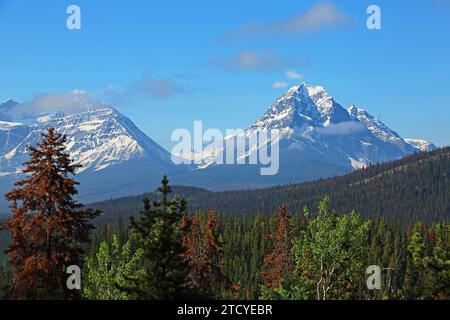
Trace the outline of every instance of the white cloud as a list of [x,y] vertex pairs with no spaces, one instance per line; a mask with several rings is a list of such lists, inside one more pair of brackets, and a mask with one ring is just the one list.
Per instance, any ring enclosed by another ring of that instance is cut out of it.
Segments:
[[331,124],[327,125],[329,126],[316,128],[316,132],[317,132],[324,135],[345,135],[349,134],[366,129],[366,128],[362,123],[354,121],[345,121],[347,122],[342,122],[335,124]]
[[273,89],[274,88],[284,88],[288,86],[288,83],[282,81],[278,81],[272,84]]
[[303,78],[303,75],[293,70],[286,72],[286,75],[289,79],[298,80]]
[[169,98],[176,94],[186,94],[194,92],[195,89],[179,83],[178,79],[187,79],[187,76],[179,74],[175,76],[167,78],[157,78],[145,73],[141,78],[129,85],[124,87],[112,85],[89,92],[80,89],[76,89],[70,92],[60,93],[40,93],[34,96],[31,100],[20,103],[12,109],[9,113],[17,115],[37,115],[47,113],[52,113],[61,111],[67,113],[71,113],[79,111],[83,106],[93,104],[101,101],[105,101],[115,106],[123,106],[137,94],[142,94],[160,100]]
[[157,78],[149,74],[145,74],[144,76],[133,84],[133,89],[134,89],[141,93],[149,96],[154,99],[161,100],[169,98],[177,94],[186,94],[191,93],[195,90],[188,86],[182,85],[178,83],[174,77],[170,78]]
[[275,50],[270,49],[268,50],[259,52],[250,50],[238,52],[236,55],[228,58],[220,58],[209,61],[209,65],[219,67],[233,71],[245,70],[246,71],[283,71],[289,68],[303,65],[306,63],[280,56]]
[[261,36],[288,35],[295,35],[316,32],[329,28],[346,25],[350,19],[343,13],[338,10],[333,4],[322,2],[317,4],[308,10],[295,16],[280,20],[268,23],[253,23],[231,32],[222,38],[222,40],[227,41],[235,40],[242,37]]
[[68,112],[73,112],[79,109],[83,105],[93,101],[93,99],[89,94],[82,90],[76,89],[71,92],[65,93],[44,93],[34,96],[32,100],[19,104],[11,111],[16,114],[35,114],[53,112],[61,111]]

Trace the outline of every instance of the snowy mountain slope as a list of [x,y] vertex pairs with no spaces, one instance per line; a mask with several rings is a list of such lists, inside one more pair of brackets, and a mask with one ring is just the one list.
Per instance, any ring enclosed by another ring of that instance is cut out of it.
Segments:
[[77,180],[84,181],[80,188],[82,198],[94,200],[126,194],[133,194],[151,189],[161,178],[163,174],[175,173],[188,168],[173,165],[169,153],[141,131],[130,120],[106,103],[97,103],[83,106],[78,113],[67,114],[61,113],[36,118],[34,122],[28,125],[3,121],[0,122],[0,141],[2,150],[0,154],[0,192],[4,193],[12,186],[12,182],[19,178],[22,164],[28,160],[27,145],[36,145],[42,139],[41,134],[49,127],[55,127],[58,133],[67,135],[67,150],[76,163],[84,166],[78,171]]
[[405,142],[409,144],[415,148],[421,151],[431,151],[437,148],[434,144],[428,141],[419,139],[415,139],[405,138]]
[[311,86],[304,83],[298,86],[295,86],[290,89],[273,103],[265,114],[251,126],[250,130],[276,129],[297,128],[302,128],[306,123],[314,127],[322,125],[327,125],[351,120],[349,114],[338,104],[334,100],[326,91],[323,87],[317,86]]
[[42,120],[31,126],[29,134],[13,149],[0,158],[1,172],[15,172],[28,157],[26,150],[28,145],[36,145],[41,139],[41,134],[49,127],[54,127],[58,132],[67,135],[67,148],[75,162],[83,166],[79,173],[88,170],[97,171],[133,159],[150,158],[154,161],[170,164],[170,154],[143,133],[128,119],[112,108],[107,105],[98,104],[87,108],[76,114],[59,114]]
[[[297,162],[304,158],[316,159],[317,163],[324,162],[351,170],[361,168],[370,164],[374,164],[400,158],[411,153],[418,152],[428,148],[432,149],[434,145],[425,141],[417,142],[402,139],[397,133],[389,128],[378,119],[362,109],[352,106],[346,109],[336,102],[330,94],[322,86],[313,86],[303,82],[301,85],[293,87],[275,101],[269,108],[266,113],[242,134],[228,139],[249,138],[266,130],[277,129],[281,133],[280,144],[280,162],[284,162],[288,168],[290,163]],[[236,158],[248,158],[259,149],[257,145],[250,145],[245,153],[238,154]],[[294,179],[301,180],[302,176],[296,173],[302,170],[297,169],[293,174]],[[204,168],[213,165],[206,158]],[[224,149],[214,151],[226,153],[231,150]]]
[[9,152],[17,146],[28,135],[30,128],[19,123],[3,121],[0,121],[0,156]]

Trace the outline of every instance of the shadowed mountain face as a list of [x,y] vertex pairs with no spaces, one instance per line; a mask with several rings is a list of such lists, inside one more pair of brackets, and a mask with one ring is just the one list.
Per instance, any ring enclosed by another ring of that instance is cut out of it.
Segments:
[[[175,166],[169,153],[136,127],[132,121],[104,102],[84,103],[78,113],[64,113],[15,116],[14,109],[18,104],[12,100],[0,105],[0,193],[3,194],[11,189],[14,182],[20,179],[22,164],[28,160],[27,145],[37,145],[41,138],[41,134],[49,127],[54,127],[58,132],[67,135],[67,148],[75,162],[83,166],[76,177],[80,182],[80,200],[92,201],[147,192],[157,185],[162,175],[169,174],[173,183],[196,186],[217,190],[266,187],[281,184],[301,182],[343,174],[369,165],[397,159],[409,154],[434,149],[434,145],[424,140],[404,139],[366,111],[353,106],[345,109],[322,87],[304,83],[290,89],[273,103],[265,114],[239,136],[226,137],[227,139],[244,138],[248,142],[246,152],[232,153],[236,163],[238,158],[248,165],[218,165],[205,158],[204,163],[196,169],[190,166]],[[267,146],[251,143],[252,137],[272,129],[279,130],[279,170],[276,175],[261,176],[260,165],[249,165],[249,159]],[[219,147],[213,143],[205,150],[220,151],[225,155],[233,150]],[[6,203],[0,204],[0,211],[6,211]]]

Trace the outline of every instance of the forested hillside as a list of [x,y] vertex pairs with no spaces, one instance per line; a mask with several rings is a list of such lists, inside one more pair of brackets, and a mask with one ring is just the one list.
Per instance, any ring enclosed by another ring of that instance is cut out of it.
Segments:
[[[95,231],[89,221],[98,215],[99,210],[88,210],[71,198],[76,194],[74,180],[67,178],[67,172],[74,172],[67,154],[62,152],[65,139],[49,129],[39,150],[31,149],[32,162],[39,165],[27,167],[33,173],[6,197],[12,201],[23,203],[26,207],[16,207],[11,217],[2,222],[1,229],[11,232],[11,239],[4,232],[0,237],[0,246],[5,248],[8,261],[0,256],[0,296],[9,299],[173,299],[359,299],[450,299],[450,230],[448,225],[450,148],[415,155],[401,160],[368,168],[345,176],[310,183],[250,191],[216,193],[194,187],[171,187],[165,175],[156,193],[91,204],[90,209],[103,209],[103,215],[95,220]],[[63,260],[51,260],[52,256],[72,255],[83,274],[82,290],[68,291],[61,286],[66,276],[62,271],[55,275],[54,270],[64,271]],[[376,267],[381,272],[376,290],[366,284],[368,266]],[[53,242],[45,242],[49,239],[42,221],[54,222]],[[65,191],[40,192],[43,181],[50,186],[62,186]],[[74,224],[68,226],[76,233],[59,233],[67,224],[62,216],[73,220]],[[31,268],[24,268],[22,256],[32,261]],[[45,201],[53,210],[34,205]],[[45,156],[45,152],[56,153],[55,157]],[[66,235],[67,240],[59,241],[60,234]],[[48,167],[56,172],[39,171]],[[50,244],[53,255],[46,254]]]
[[[448,221],[450,214],[450,147],[428,152],[412,155],[396,161],[377,165],[342,176],[306,183],[274,187],[265,189],[219,192],[212,192],[202,189],[187,187],[174,187],[174,192],[179,194],[188,200],[190,212],[215,209],[224,214],[250,214],[261,213],[265,215],[269,215],[276,211],[280,203],[285,203],[292,212],[299,212],[305,205],[311,208],[315,208],[321,199],[327,194],[331,200],[330,204],[338,212],[349,212],[355,209],[363,218],[381,216],[391,219],[398,218],[404,224],[415,221],[437,222]],[[103,220],[114,220],[120,215],[125,217],[140,211],[143,195],[95,203],[90,206],[104,211]],[[149,194],[150,198],[157,198],[157,194]]]
[[[448,269],[450,238],[448,224],[438,224],[426,225],[420,222],[403,229],[399,222],[388,222],[382,218],[362,220],[357,213],[340,212],[336,215],[329,207],[329,198],[320,202],[318,208],[310,208],[319,212],[317,218],[311,218],[307,208],[294,215],[282,206],[270,216],[256,215],[215,215],[214,209],[208,213],[194,213],[189,216],[192,222],[190,237],[199,240],[188,245],[188,251],[200,252],[194,266],[195,273],[202,281],[196,280],[202,287],[213,291],[208,294],[208,298],[264,299],[448,299],[450,292]],[[107,262],[119,266],[133,257],[122,258],[120,246],[130,242],[130,232],[127,227],[128,221],[120,219],[100,227],[94,232],[88,256],[97,257],[99,266],[87,266],[92,272],[109,274],[109,270],[100,270],[101,257]],[[315,292],[322,274],[317,264],[325,258],[328,266],[339,271],[329,279],[332,288],[324,295],[317,296]],[[365,269],[369,264],[383,267],[381,290],[367,290]],[[200,247],[211,248],[203,242],[211,231],[209,227],[212,213],[217,221],[213,233],[219,247],[211,267],[207,258],[212,253]],[[115,298],[119,292],[112,290],[104,297],[98,293],[86,298]],[[218,278],[205,271],[208,267],[223,275]],[[115,283],[102,284],[102,290],[113,288]],[[316,252],[318,256],[305,256],[307,252]],[[141,217],[143,213],[142,201],[140,212],[136,217]],[[119,276],[122,269],[116,269]],[[304,279],[302,271],[308,276]],[[97,286],[103,281],[99,278]],[[219,265],[219,270],[212,268]],[[349,245],[353,250],[347,251]]]

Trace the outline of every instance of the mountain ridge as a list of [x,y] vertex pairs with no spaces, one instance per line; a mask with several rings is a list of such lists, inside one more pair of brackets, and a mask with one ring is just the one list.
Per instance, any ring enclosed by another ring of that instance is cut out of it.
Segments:
[[0,141],[6,141],[15,134],[11,130],[18,127],[26,131],[14,145],[5,144],[3,152],[0,156],[0,191],[3,195],[12,188],[14,182],[21,178],[22,164],[28,160],[27,146],[32,145],[37,145],[41,139],[41,134],[45,132],[48,127],[55,127],[59,133],[66,135],[67,140],[66,144],[67,149],[75,163],[83,166],[77,173],[77,178],[80,182],[80,193],[83,200],[98,200],[104,197],[123,194],[134,194],[143,191],[144,179],[148,181],[160,176],[160,172],[174,173],[186,168],[175,166],[172,162],[170,153],[165,150],[134,125],[132,121],[106,103],[96,103],[82,107],[77,113],[68,113],[60,112],[50,115],[39,115],[33,123],[26,124],[6,122],[0,122]]
[[[314,86],[304,82],[291,88],[275,100],[263,115],[245,130],[243,136],[247,139],[265,130],[276,129],[281,132],[279,143],[280,147],[279,172],[273,176],[260,176],[260,165],[218,165],[207,160],[195,170],[189,165],[177,166],[173,164],[170,153],[145,134],[129,119],[105,102],[91,102],[81,101],[78,112],[57,112],[53,114],[28,114],[14,117],[14,108],[21,105],[11,99],[0,105],[0,193],[6,193],[19,178],[22,165],[28,158],[25,147],[37,144],[46,128],[52,125],[59,132],[67,135],[67,149],[76,163],[83,165],[76,178],[80,180],[80,196],[82,200],[94,201],[106,198],[140,193],[156,182],[148,182],[164,173],[170,174],[176,183],[216,190],[269,187],[277,184],[295,183],[341,175],[374,164],[394,160],[416,152],[431,150],[436,147],[428,141],[416,139],[404,139],[368,112],[353,105],[345,109],[321,86]],[[244,159],[247,164],[253,153],[262,151],[261,145],[252,145],[244,153],[235,155],[235,159]]]
[[[92,168],[96,171],[107,168],[109,166],[137,157],[151,156],[158,160],[169,163],[170,154],[136,127],[133,122],[108,105],[97,105],[97,106],[84,109],[77,113],[71,114],[58,113],[54,116],[38,121],[32,125],[27,126],[30,130],[24,140],[1,157],[0,163],[3,172],[9,168],[13,174],[26,161],[28,145],[36,145],[39,141],[41,135],[48,127],[56,127],[59,133],[66,135],[67,139],[66,146],[75,163],[82,165],[84,171]],[[17,122],[16,126],[24,125]]]
[[[431,150],[437,147],[433,144],[424,140],[420,142],[416,139],[402,139],[400,135],[363,109],[357,107],[353,105],[346,109],[336,102],[332,96],[321,86],[314,86],[305,82],[291,88],[275,100],[265,113],[240,135],[236,135],[234,139],[247,139],[267,130],[276,129],[280,134],[280,153],[288,154],[295,150],[300,150],[294,156],[298,160],[307,153],[320,161],[326,158],[336,165],[344,165],[348,170],[357,169],[368,165],[397,159],[415,152]],[[236,159],[249,158],[251,154],[267,147],[260,148],[255,144],[248,148],[248,152],[236,155]],[[235,152],[226,148],[219,149],[216,144],[211,146],[212,150],[207,150],[206,154],[219,153]],[[209,167],[215,163],[207,163],[205,167]],[[205,158],[206,163],[209,158]]]
[[[220,191],[216,192],[198,188],[178,186],[173,185],[174,193],[187,199],[190,212],[203,211],[214,209],[224,214],[264,214],[269,215],[275,212],[280,204],[285,204],[294,213],[301,212],[306,204],[314,213],[317,205],[327,194],[330,198],[332,207],[339,213],[357,211],[364,217],[382,216],[389,219],[398,219],[406,224],[419,220],[437,223],[450,220],[450,199],[446,193],[450,188],[450,146],[407,156],[401,159],[369,167],[336,177],[297,184],[282,185],[273,187],[250,190]],[[124,218],[140,211],[143,197],[148,195],[152,199],[156,199],[157,195],[150,192],[145,194],[108,200],[90,204],[89,207],[103,210],[109,214],[101,218],[100,221],[113,221],[120,216]]]

